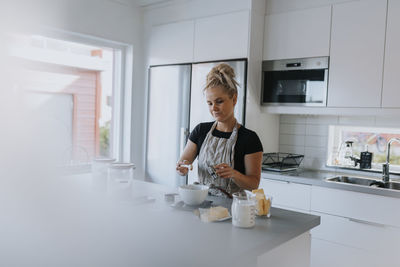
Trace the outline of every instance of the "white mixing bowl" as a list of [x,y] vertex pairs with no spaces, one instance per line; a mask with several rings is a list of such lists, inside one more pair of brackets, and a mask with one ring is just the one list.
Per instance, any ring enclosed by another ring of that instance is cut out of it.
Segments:
[[178,188],[178,191],[181,198],[184,202],[185,204],[190,205],[199,205],[203,203],[207,196],[209,187],[205,185],[202,185],[191,184],[187,185],[183,185]]

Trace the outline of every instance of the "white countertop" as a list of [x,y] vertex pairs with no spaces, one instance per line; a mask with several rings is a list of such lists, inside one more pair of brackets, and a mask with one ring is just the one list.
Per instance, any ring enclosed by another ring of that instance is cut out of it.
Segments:
[[[5,196],[8,202],[2,204],[0,254],[0,266],[183,266],[234,266],[254,261],[260,255],[306,232],[320,223],[319,217],[311,215],[273,208],[271,219],[257,218],[255,227],[251,229],[243,229],[232,226],[231,221],[208,223],[203,223],[191,212],[174,209],[165,202],[163,194],[177,191],[160,185],[134,180],[132,198],[126,201],[112,199],[103,192],[94,191],[91,182],[93,177],[89,174],[55,178],[46,182],[32,190],[27,185],[18,197]],[[142,196],[152,196],[156,201],[140,204],[136,201]]]
[[[345,172],[339,172],[343,170],[333,171],[323,171],[303,169],[299,169],[294,171],[282,172],[262,171],[261,177],[263,178],[303,184],[312,185],[357,192],[378,195],[389,197],[393,197],[400,198],[400,190],[394,190],[385,188],[381,188],[358,185],[327,181],[326,178],[331,178],[337,176],[345,176],[364,177],[380,181],[382,179],[376,176],[367,175],[361,172],[357,173]],[[392,175],[391,181],[400,182],[399,176]]]

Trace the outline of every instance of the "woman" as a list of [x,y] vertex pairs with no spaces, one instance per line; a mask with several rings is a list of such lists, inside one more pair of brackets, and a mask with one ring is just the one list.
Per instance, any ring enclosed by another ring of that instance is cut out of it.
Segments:
[[196,126],[191,133],[187,144],[176,167],[177,172],[184,177],[188,172],[188,168],[183,164],[191,164],[198,155],[198,177],[200,183],[209,185],[220,190],[214,190],[214,194],[221,195],[218,191],[229,195],[244,189],[251,190],[258,188],[261,172],[262,151],[263,151],[262,145],[256,133],[239,124],[234,116],[234,110],[237,100],[237,84],[234,71],[228,64],[222,63],[213,68],[207,75],[207,83],[204,91],[211,115],[215,118],[215,122],[201,123]]

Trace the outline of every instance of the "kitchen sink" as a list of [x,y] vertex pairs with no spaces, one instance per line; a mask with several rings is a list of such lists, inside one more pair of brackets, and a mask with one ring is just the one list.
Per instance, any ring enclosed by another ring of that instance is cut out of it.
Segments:
[[383,181],[373,179],[360,177],[342,176],[337,176],[335,177],[327,178],[325,179],[329,182],[334,182],[346,184],[356,185],[370,187],[391,189],[394,190],[400,190],[400,182],[395,182],[391,181],[386,183],[382,182]]
[[385,186],[382,188],[386,188],[396,190],[400,190],[400,183],[398,182],[389,182],[383,185]]

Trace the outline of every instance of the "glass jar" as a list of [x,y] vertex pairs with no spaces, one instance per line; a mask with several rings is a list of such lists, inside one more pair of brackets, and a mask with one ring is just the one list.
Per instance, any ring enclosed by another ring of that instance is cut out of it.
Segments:
[[111,163],[115,161],[115,159],[107,158],[94,158],[92,162],[92,190],[95,192],[106,192],[107,185],[108,169]]
[[232,218],[232,224],[237,227],[245,228],[249,228],[254,227],[255,223],[256,207],[256,200],[253,196],[247,195],[242,194],[244,193],[233,193],[233,200],[231,208]]
[[111,166],[109,165],[115,161],[115,159],[109,158],[94,158],[92,162],[92,173],[95,174],[107,174],[108,167]]
[[115,198],[127,200],[131,198],[133,174],[135,167],[134,163],[113,163],[108,167],[109,173],[107,191],[110,196]]
[[114,179],[124,179],[126,180],[133,179],[133,174],[135,167],[136,166],[132,163],[125,163],[117,162],[119,163],[114,163],[110,164],[108,169],[109,171],[109,176]]

